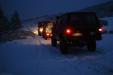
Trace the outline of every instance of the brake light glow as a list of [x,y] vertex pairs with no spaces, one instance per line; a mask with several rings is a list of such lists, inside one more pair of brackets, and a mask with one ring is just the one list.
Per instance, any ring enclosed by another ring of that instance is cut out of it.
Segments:
[[75,30],[71,25],[67,25],[67,26],[64,31],[64,34],[67,36],[72,36],[72,35]]
[[46,33],[47,36],[49,36],[49,33]]
[[104,27],[101,27],[97,30],[100,32],[104,32]]
[[104,30],[101,28],[97,29],[101,32]]
[[71,33],[71,29],[66,29],[66,33],[69,34]]

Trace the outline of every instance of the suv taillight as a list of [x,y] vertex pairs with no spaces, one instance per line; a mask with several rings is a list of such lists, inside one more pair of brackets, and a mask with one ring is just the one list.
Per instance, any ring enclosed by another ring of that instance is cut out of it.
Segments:
[[102,24],[98,29],[98,31],[102,33],[103,31],[104,33],[104,26]]
[[72,30],[68,28],[67,30],[66,28],[66,34],[71,34]]
[[45,34],[48,36],[51,34],[47,33]]
[[73,29],[71,28],[66,28],[65,30],[65,34],[68,35],[72,35],[73,33]]

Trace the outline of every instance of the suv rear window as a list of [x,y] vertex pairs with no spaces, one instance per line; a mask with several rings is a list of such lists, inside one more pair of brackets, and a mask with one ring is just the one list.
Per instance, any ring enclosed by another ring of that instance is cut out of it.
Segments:
[[70,20],[71,24],[76,25],[76,24],[79,25],[92,26],[93,25],[94,26],[99,24],[99,23],[95,14],[71,14],[70,16]]

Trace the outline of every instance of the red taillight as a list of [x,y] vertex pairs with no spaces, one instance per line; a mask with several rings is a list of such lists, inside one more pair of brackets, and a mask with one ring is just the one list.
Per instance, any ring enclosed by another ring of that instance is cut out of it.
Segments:
[[101,28],[97,29],[100,31],[98,32],[103,32],[103,29]]
[[71,29],[66,29],[66,33],[69,34],[72,32]]
[[104,32],[104,27],[102,25],[99,29],[98,27],[98,31],[100,32]]
[[48,36],[51,34],[47,33],[45,34]]
[[71,28],[66,28],[65,31],[66,36],[67,35],[71,35],[73,33],[73,29]]

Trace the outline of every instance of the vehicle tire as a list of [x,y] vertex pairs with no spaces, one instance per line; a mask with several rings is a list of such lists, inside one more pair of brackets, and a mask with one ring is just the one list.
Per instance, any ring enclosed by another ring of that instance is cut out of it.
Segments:
[[92,40],[88,41],[87,47],[89,51],[93,52],[96,51],[96,41],[95,40]]
[[68,52],[67,46],[65,42],[61,41],[60,40],[60,44],[59,47],[60,45],[60,50],[62,54],[67,54]]
[[56,47],[57,45],[57,41],[53,36],[51,39],[51,43],[53,47]]

